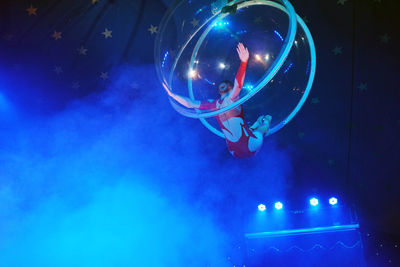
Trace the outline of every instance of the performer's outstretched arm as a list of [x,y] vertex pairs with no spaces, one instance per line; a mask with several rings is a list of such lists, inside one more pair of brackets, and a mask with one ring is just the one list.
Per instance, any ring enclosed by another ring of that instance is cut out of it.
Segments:
[[214,105],[212,104],[214,100],[205,101],[193,100],[189,99],[189,98],[178,95],[171,92],[168,88],[169,87],[164,86],[169,96],[175,100],[182,105],[188,108],[205,109],[210,109],[214,108]]
[[237,49],[238,55],[241,61],[241,63],[238,71],[235,78],[234,87],[232,91],[231,91],[229,95],[230,99],[235,100],[239,94],[242,88],[244,81],[245,77],[245,73],[247,65],[247,62],[249,58],[249,53],[248,49],[244,47],[243,43],[239,43]]

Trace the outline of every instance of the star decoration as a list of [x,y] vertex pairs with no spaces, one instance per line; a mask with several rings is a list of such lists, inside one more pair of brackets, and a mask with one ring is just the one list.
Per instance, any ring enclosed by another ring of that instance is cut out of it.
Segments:
[[332,51],[333,52],[335,56],[341,54],[342,54],[342,47],[340,47],[336,46]]
[[384,35],[380,36],[381,42],[385,43],[386,44],[389,42],[390,38],[390,37],[386,32]]
[[108,38],[112,38],[112,31],[108,30],[106,27],[104,32],[102,32],[102,33],[106,39]]
[[75,89],[79,89],[80,87],[80,83],[79,82],[75,82],[72,84],[72,88]]
[[151,32],[151,35],[154,35],[152,34],[157,33],[158,30],[156,26],[151,25],[149,29],[147,30]]
[[338,0],[337,2],[338,6],[339,4],[344,5],[346,1],[347,2],[349,0]]
[[366,91],[367,89],[367,83],[361,83],[358,88],[360,91]]
[[37,15],[36,10],[37,12],[37,8],[35,8],[31,5],[30,7],[25,10],[27,11],[29,16],[34,15],[36,16]]
[[51,36],[56,40],[63,38],[62,37],[62,32],[60,32],[54,31],[53,35]]
[[314,98],[312,98],[312,104],[316,104],[320,103],[320,101],[318,97]]
[[303,133],[305,132],[299,132],[298,135],[299,138],[303,138],[305,134]]
[[101,72],[100,78],[104,80],[108,79],[108,72]]
[[86,55],[86,54],[88,50],[89,49],[87,49],[82,45],[81,47],[77,49],[78,53],[81,55]]
[[259,17],[255,17],[254,20],[254,22],[257,24],[261,24],[262,22],[262,18],[258,16]]
[[63,71],[63,69],[59,66],[55,66],[54,68],[54,72],[58,75],[62,73]]
[[192,27],[196,27],[198,25],[199,21],[194,18],[193,19],[190,23],[194,26]]

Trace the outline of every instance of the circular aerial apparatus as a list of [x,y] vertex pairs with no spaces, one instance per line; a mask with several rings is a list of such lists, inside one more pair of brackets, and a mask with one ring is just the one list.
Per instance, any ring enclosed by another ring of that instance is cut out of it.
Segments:
[[219,98],[218,86],[221,81],[229,80],[233,82],[240,63],[235,47],[241,41],[248,49],[251,55],[247,65],[245,81],[237,101],[228,106],[214,109],[201,109],[187,108],[171,98],[170,101],[175,110],[188,117],[197,118],[210,130],[219,136],[224,137],[213,117],[230,110],[240,105],[244,107],[246,120],[252,123],[261,115],[269,114],[273,117],[269,134],[275,133],[290,121],[301,108],[309,94],[314,79],[316,66],[316,54],[312,37],[305,23],[295,12],[288,0],[248,0],[218,0],[214,2],[207,0],[179,0],[172,5],[162,19],[156,40],[155,55],[157,74],[163,86],[171,92],[194,100],[205,101]]

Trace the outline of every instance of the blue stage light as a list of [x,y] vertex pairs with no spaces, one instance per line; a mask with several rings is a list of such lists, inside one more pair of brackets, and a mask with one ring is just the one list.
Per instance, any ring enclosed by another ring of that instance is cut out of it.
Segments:
[[258,204],[258,210],[261,211],[265,211],[266,210],[266,206],[264,204],[260,204],[259,206]]
[[283,204],[280,202],[276,202],[274,206],[275,206],[275,208],[279,210],[283,208]]
[[310,204],[313,206],[317,206],[318,204],[318,199],[314,198],[311,198],[310,200]]
[[333,197],[329,199],[329,204],[332,205],[336,205],[338,201],[337,202],[337,198]]
[[222,28],[226,26],[227,25],[229,25],[229,22],[225,22],[221,21],[223,22],[217,22],[211,25],[214,27],[217,27],[218,25],[218,28]]

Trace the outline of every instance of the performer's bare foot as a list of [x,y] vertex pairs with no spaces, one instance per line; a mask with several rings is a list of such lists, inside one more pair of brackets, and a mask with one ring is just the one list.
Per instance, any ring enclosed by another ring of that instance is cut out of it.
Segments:
[[270,115],[265,115],[267,116],[263,116],[262,120],[261,118],[261,123],[259,125],[255,130],[261,132],[263,135],[265,137],[269,130],[272,118]]
[[255,123],[249,128],[254,131],[255,130],[261,125],[265,116],[266,115],[263,115],[259,116]]

